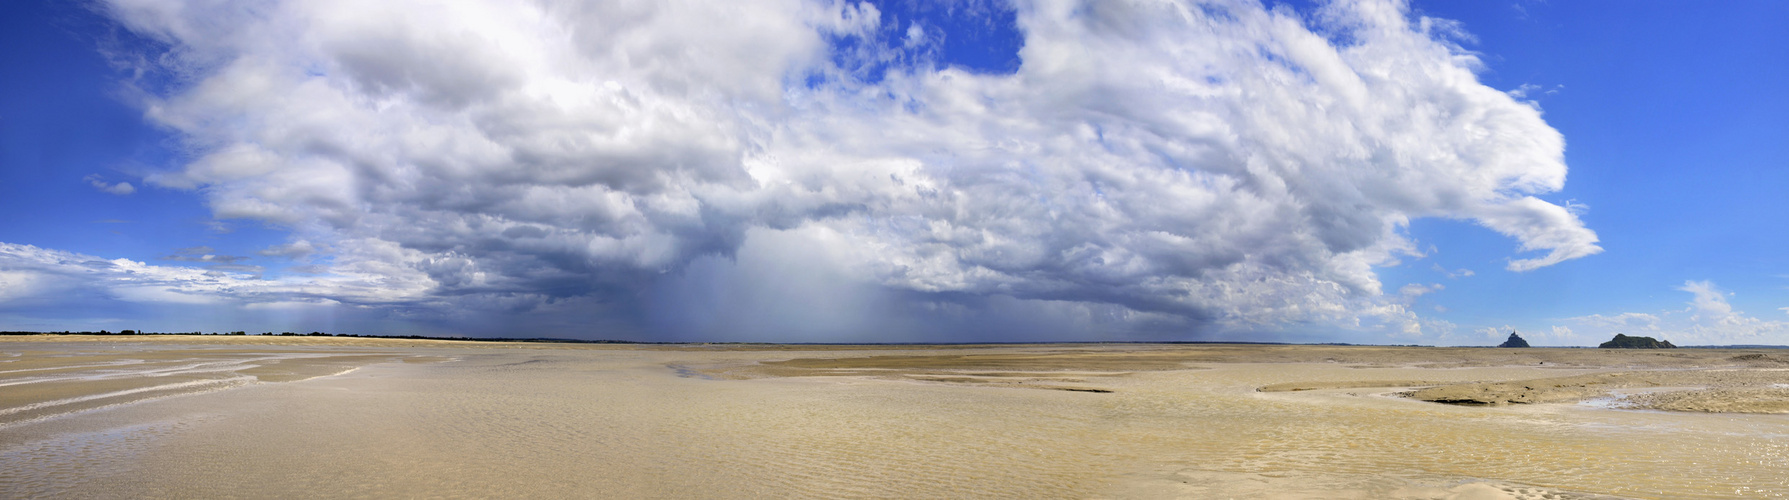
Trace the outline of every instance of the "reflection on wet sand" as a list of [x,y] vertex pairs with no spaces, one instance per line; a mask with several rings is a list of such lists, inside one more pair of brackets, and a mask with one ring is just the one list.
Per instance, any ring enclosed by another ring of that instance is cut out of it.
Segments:
[[357,343],[210,344],[210,339],[139,342],[77,342],[48,338],[0,341],[0,441],[0,497],[422,496],[544,496],[680,498],[847,497],[1137,498],[1718,498],[1789,496],[1789,415],[1625,410],[1570,402],[1457,407],[1399,396],[1422,388],[1650,372],[1662,383],[1713,370],[1740,375],[1696,375],[1728,381],[1695,387],[1768,402],[1783,366],[1772,351],[1611,352],[1583,349],[1437,349],[1322,346],[1150,345],[888,346],[567,346],[370,341]]

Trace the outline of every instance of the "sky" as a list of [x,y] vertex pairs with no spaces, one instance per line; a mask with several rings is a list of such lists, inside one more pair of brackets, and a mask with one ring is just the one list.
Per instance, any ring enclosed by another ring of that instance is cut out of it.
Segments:
[[1779,87],[1789,79],[1789,3],[1741,0],[1693,10],[1666,1],[1254,1],[886,0],[420,2],[139,0],[26,1],[0,8],[0,330],[270,331],[682,341],[835,342],[1239,341],[1492,346],[1515,330],[1535,345],[1592,346],[1618,333],[1653,336],[1682,345],[1789,344],[1789,217],[1789,98]]

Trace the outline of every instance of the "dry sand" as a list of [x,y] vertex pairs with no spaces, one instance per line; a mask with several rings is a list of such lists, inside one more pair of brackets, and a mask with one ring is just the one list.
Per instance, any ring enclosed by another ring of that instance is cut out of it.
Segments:
[[577,345],[308,337],[41,337],[0,337],[0,497],[266,497],[955,498],[1764,498],[1789,496],[1789,415],[1781,415],[1789,398],[1789,352],[1768,350],[1481,349],[1235,345],[798,346],[752,345]]

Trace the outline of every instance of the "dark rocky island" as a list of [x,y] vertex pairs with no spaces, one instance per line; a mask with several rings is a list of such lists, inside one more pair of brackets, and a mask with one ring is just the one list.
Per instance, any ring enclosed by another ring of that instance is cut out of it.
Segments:
[[1530,347],[1529,343],[1527,342],[1515,332],[1512,332],[1507,340],[1503,343],[1497,346],[1500,348],[1526,348]]
[[1627,336],[1617,333],[1611,341],[1600,344],[1598,348],[1642,348],[1646,349],[1669,348],[1676,348],[1676,346],[1667,341],[1660,341],[1650,337],[1638,336]]

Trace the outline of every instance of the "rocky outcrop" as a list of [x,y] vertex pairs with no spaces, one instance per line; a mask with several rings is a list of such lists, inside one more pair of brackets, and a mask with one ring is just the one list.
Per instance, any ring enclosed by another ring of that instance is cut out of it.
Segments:
[[1644,348],[1648,349],[1665,348],[1676,348],[1676,346],[1667,341],[1660,341],[1650,337],[1636,336],[1627,336],[1617,333],[1611,341],[1600,344],[1598,348]]
[[1512,332],[1507,340],[1503,343],[1497,346],[1501,348],[1525,348],[1530,347],[1529,343],[1514,332]]

